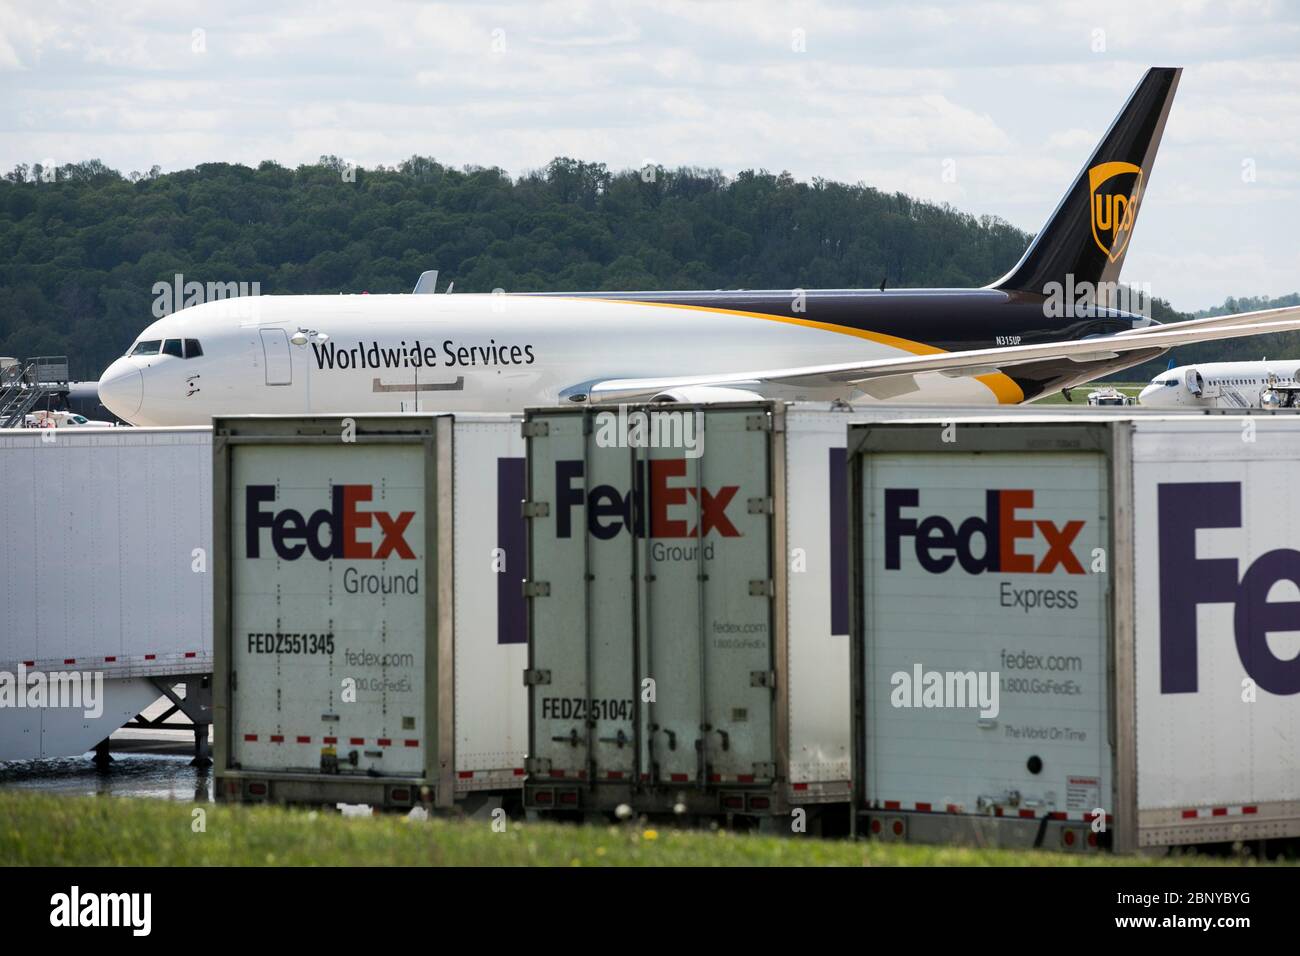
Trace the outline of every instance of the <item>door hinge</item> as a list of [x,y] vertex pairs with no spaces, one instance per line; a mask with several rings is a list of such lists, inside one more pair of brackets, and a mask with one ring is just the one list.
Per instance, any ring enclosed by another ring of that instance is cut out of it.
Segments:
[[549,502],[522,501],[521,504],[521,516],[526,519],[549,516]]
[[523,673],[525,686],[549,685],[551,682],[551,671],[548,669],[529,668],[531,669],[525,669]]
[[551,767],[551,760],[548,758],[534,757],[527,757],[525,760],[525,771],[529,774],[549,774]]
[[757,762],[753,764],[753,773],[756,778],[765,779],[773,779],[776,775],[776,768],[774,763],[766,762]]
[[543,597],[550,595],[550,586],[549,582],[541,581],[524,581],[522,588],[524,598]]
[[773,582],[769,578],[749,581],[749,596],[755,596],[770,597],[774,595],[774,589]]
[[773,501],[771,497],[756,497],[748,499],[747,510],[749,514],[769,514],[773,513]]
[[771,671],[751,671],[750,679],[751,681],[751,687],[759,687],[774,688],[776,681],[775,672]]
[[746,431],[766,431],[771,429],[771,416],[765,413],[746,416]]
[[522,423],[521,429],[522,437],[526,438],[541,437],[547,437],[549,434],[549,423],[546,421],[529,420]]

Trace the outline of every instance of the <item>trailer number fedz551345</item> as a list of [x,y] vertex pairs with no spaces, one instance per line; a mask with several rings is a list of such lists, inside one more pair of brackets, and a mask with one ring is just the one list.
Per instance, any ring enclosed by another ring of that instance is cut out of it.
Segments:
[[334,633],[248,632],[248,653],[303,654],[317,654],[332,655],[334,651]]
[[630,720],[633,713],[633,701],[629,699],[586,699],[574,697],[546,697],[541,700],[542,719],[562,719],[587,720],[589,713],[592,719],[603,720]]

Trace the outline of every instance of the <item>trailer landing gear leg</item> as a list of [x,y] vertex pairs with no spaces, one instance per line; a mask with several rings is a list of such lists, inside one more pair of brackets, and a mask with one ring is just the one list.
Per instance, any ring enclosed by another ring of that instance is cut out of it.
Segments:
[[205,769],[211,767],[213,762],[210,755],[209,738],[209,732],[210,724],[194,724],[195,755],[190,764],[192,766]]
[[113,760],[109,751],[109,741],[107,737],[95,744],[93,762],[99,769],[107,769]]

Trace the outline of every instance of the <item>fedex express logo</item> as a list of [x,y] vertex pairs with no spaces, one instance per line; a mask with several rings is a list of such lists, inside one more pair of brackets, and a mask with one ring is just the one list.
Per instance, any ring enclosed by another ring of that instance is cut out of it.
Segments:
[[1241,483],[1237,482],[1164,483],[1158,486],[1160,653],[1161,694],[1194,693],[1198,690],[1198,605],[1224,604],[1233,606],[1233,632],[1237,653],[1245,672],[1259,688],[1276,695],[1300,694],[1300,656],[1278,657],[1269,643],[1269,633],[1300,632],[1300,602],[1268,599],[1275,585],[1285,581],[1300,589],[1300,551],[1288,548],[1273,549],[1244,564],[1234,557],[1197,557],[1197,529],[1242,527]]
[[[261,558],[262,531],[268,531],[274,553],[283,560],[296,560],[307,552],[317,560],[345,559],[349,560],[414,559],[415,555],[404,538],[405,532],[415,515],[413,510],[395,514],[361,508],[362,503],[372,501],[373,485],[337,485],[332,488],[331,509],[320,509],[307,516],[293,508],[273,509],[276,493],[275,485],[247,485],[246,490],[246,556],[251,559]],[[361,532],[369,530],[367,539],[362,539]]]
[[[595,538],[608,541],[624,529],[639,537],[647,537],[646,497],[644,491],[648,480],[648,536],[654,538],[683,538],[703,536],[715,530],[721,537],[740,537],[741,533],[728,517],[727,509],[739,490],[739,485],[722,486],[713,490],[674,480],[686,478],[687,466],[686,459],[659,459],[640,463],[634,474],[633,488],[625,493],[606,483],[583,491],[585,469],[583,460],[561,460],[556,462],[557,537],[570,538],[573,532],[571,509],[585,506],[587,530]],[[675,516],[673,508],[697,502],[699,507],[699,525]]]
[[[1030,490],[987,490],[984,516],[970,516],[956,526],[942,516],[932,515],[919,520],[908,512],[920,507],[919,489],[885,489],[884,494],[885,516],[885,568],[896,571],[901,567],[901,549],[904,538],[912,538],[917,561],[929,573],[945,573],[957,562],[969,575],[987,572],[1050,574],[1059,568],[1070,574],[1085,574],[1084,569],[1071,546],[1086,523],[1081,520],[1068,521],[1059,526],[1052,521],[1027,518],[1021,514],[1034,508],[1034,492]],[[1046,542],[1047,550],[1040,561],[1018,550],[1018,543],[1038,536]],[[972,545],[977,534],[983,541],[979,554]]]

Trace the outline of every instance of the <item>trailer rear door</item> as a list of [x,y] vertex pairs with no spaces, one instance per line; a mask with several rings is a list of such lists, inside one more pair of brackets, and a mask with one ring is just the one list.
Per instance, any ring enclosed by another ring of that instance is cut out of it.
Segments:
[[[530,662],[533,772],[550,777],[582,776],[600,782],[667,784],[763,783],[774,774],[772,617],[770,408],[748,405],[692,409],[634,408],[616,412],[535,412],[528,415],[529,528]],[[638,443],[637,433],[681,438],[649,446]]]
[[1101,448],[1088,449],[1088,432],[958,423],[945,442],[942,426],[871,426],[859,436],[857,530],[860,632],[859,677],[863,703],[860,794],[869,808],[1057,820],[1089,820],[1098,807],[1110,813],[1112,759],[1107,715],[1110,617],[1108,460]]
[[229,450],[227,472],[218,475],[229,494],[228,527],[222,542],[229,559],[224,666],[228,668],[230,766],[246,771],[419,778],[436,774],[439,732],[450,732],[450,719],[436,717],[439,667],[435,602],[439,540],[435,532],[434,428],[443,432],[443,455],[450,453],[450,417],[397,423],[362,420],[350,442],[332,420],[221,420],[216,439]]

